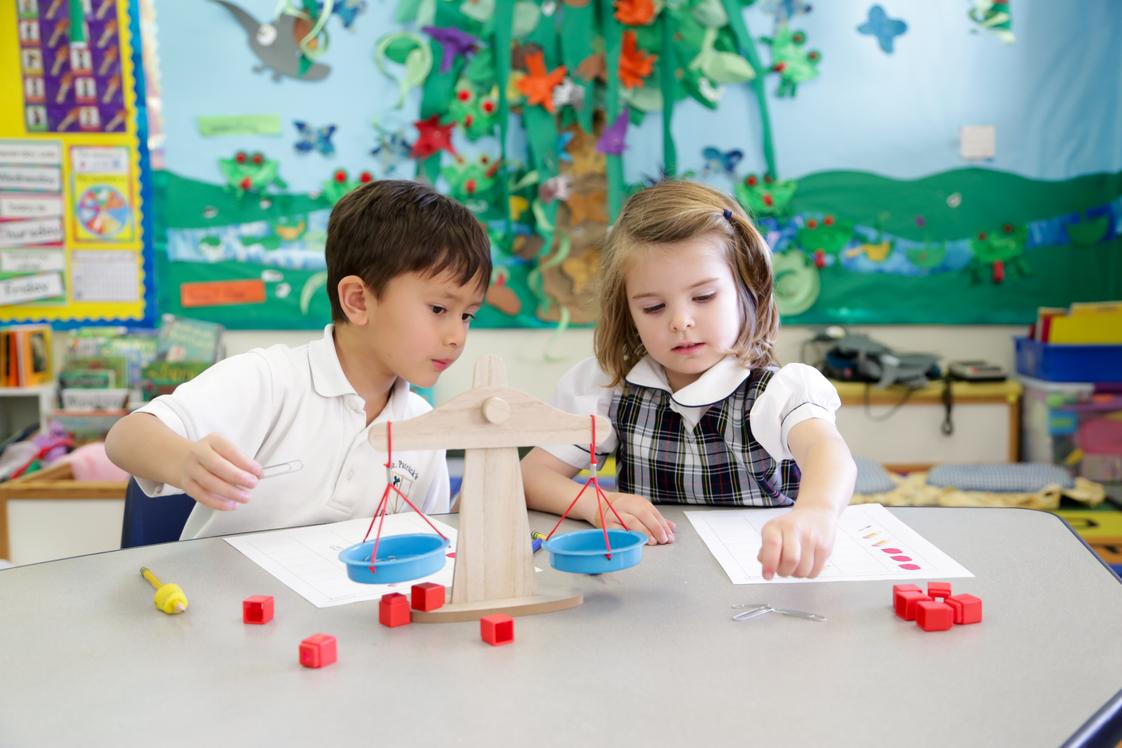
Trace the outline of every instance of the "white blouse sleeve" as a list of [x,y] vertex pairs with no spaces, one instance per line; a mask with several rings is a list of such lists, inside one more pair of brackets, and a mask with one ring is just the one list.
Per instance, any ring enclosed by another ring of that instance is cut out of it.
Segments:
[[835,411],[840,407],[840,399],[834,386],[816,369],[805,364],[793,363],[785,366],[775,373],[753,405],[749,415],[753,436],[776,461],[793,459],[788,443],[789,432],[797,424],[811,418],[819,418],[835,423]]
[[[593,414],[607,418],[614,389],[608,387],[609,377],[600,367],[595,358],[589,358],[579,363],[567,372],[556,385],[552,402],[555,407],[573,414],[587,416]],[[571,466],[582,469],[589,465],[589,444],[574,445],[548,445],[544,450]],[[600,456],[614,453],[617,443],[614,431],[610,430],[607,434],[598,432],[596,451]]]

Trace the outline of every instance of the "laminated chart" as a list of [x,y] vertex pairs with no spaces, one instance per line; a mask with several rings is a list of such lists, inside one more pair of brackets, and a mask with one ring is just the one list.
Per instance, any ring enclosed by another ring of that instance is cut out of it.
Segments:
[[155,314],[145,246],[152,242],[144,224],[143,186],[146,182],[145,105],[137,93],[136,5],[126,0],[16,0],[0,10],[0,322],[150,322]]

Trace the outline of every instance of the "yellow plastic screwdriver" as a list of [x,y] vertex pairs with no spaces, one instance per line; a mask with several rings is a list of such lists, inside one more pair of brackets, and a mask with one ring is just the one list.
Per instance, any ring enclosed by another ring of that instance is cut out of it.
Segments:
[[188,606],[186,595],[178,585],[170,583],[162,584],[152,571],[146,567],[140,567],[140,573],[153,587],[156,591],[153,600],[156,607],[166,614],[172,615],[184,612]]

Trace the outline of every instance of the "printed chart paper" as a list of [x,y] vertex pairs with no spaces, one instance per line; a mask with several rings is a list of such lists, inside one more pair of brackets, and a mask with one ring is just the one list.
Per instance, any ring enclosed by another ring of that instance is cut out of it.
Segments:
[[[361,541],[370,523],[367,517],[327,525],[286,529],[224,538],[233,547],[317,607],[329,607],[376,599],[390,592],[408,593],[413,584],[428,582],[452,586],[453,560],[446,556],[444,567],[436,573],[424,578],[386,585],[361,584],[348,579],[345,566],[338,558],[339,551]],[[381,537],[409,533],[432,533],[432,529],[420,516],[411,512],[407,514],[386,515]],[[449,554],[456,546],[456,530],[430,516],[431,521],[450,541]]]
[[774,578],[769,581],[764,579],[757,557],[761,546],[761,530],[768,521],[792,510],[788,508],[772,509],[745,509],[684,512],[693,526],[734,584],[806,583],[824,581],[871,581],[908,579],[972,577],[972,573],[898,519],[879,504],[862,504],[848,507],[839,519],[837,537],[832,555],[816,579]]

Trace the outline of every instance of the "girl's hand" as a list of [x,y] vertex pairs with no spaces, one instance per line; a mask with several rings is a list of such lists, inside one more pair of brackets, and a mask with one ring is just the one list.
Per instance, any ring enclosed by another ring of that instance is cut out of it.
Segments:
[[832,551],[836,535],[836,513],[830,508],[800,508],[797,504],[790,512],[767,523],[761,531],[762,543],[758,558],[763,568],[763,578],[770,580],[774,575],[802,578],[812,578],[818,576]]
[[[662,544],[674,542],[675,523],[665,518],[650,501],[641,496],[623,493],[605,492],[615,510],[626,524],[628,529],[645,533],[648,537],[648,544]],[[622,528],[615,515],[608,506],[603,506],[604,521],[608,529]],[[595,527],[600,527],[600,515],[594,510],[589,520]]]

